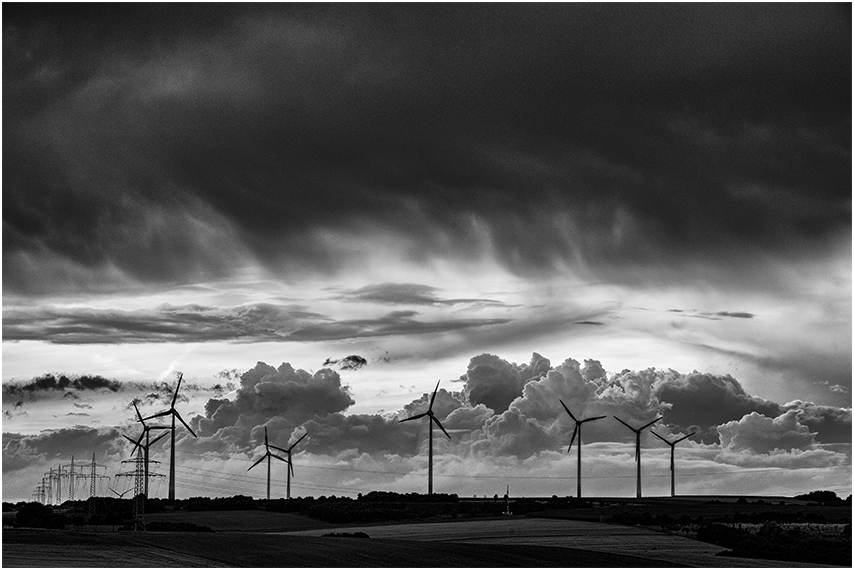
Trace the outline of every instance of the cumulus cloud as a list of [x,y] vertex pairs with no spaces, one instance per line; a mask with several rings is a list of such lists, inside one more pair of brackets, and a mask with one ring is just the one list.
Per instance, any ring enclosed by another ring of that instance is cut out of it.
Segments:
[[729,422],[718,426],[722,448],[727,451],[750,451],[760,454],[768,454],[776,450],[807,449],[815,444],[815,436],[808,427],[799,422],[799,412],[795,410],[789,410],[774,418],[770,418],[756,412],[752,412],[739,420]]
[[783,405],[782,410],[800,410],[799,422],[809,427],[810,431],[816,434],[816,439],[823,443],[850,443],[852,431],[852,408],[839,408],[831,406],[818,405],[811,402],[805,402],[798,399]]
[[[652,369],[608,372],[599,361],[566,359],[556,366],[536,352],[528,363],[516,364],[489,353],[472,357],[456,392],[440,384],[432,410],[453,436],[434,439],[438,463],[449,473],[484,462],[516,470],[527,464],[545,470],[548,463],[562,463],[574,424],[560,405],[562,399],[577,417],[610,416],[584,426],[583,441],[599,469],[608,464],[611,473],[631,467],[634,435],[610,415],[638,425],[664,415],[656,430],[667,437],[714,428],[719,438],[703,443],[698,434],[681,445],[681,469],[700,464],[736,467],[797,468],[835,467],[849,463],[851,410],[795,401],[781,405],[751,397],[733,377]],[[371,465],[373,470],[423,471],[429,431],[426,421],[400,422],[403,418],[426,411],[434,391],[428,390],[393,414],[347,414],[354,401],[338,372],[327,368],[311,373],[284,363],[277,367],[260,362],[234,379],[238,382],[233,394],[208,399],[201,414],[188,419],[199,437],[178,433],[177,449],[191,457],[240,459],[254,457],[263,441],[265,427],[273,444],[284,448],[306,434],[296,451],[305,460],[345,469]],[[100,452],[115,458],[127,449],[117,428],[74,428],[33,435],[4,434],[3,469],[13,471],[52,460],[61,454]],[[660,442],[645,432],[641,443],[648,451],[647,465],[667,471],[667,454]],[[713,414],[695,409],[702,402],[713,403]],[[157,443],[153,453],[166,453],[166,442]],[[838,443],[822,445],[821,435]],[[396,484],[405,484],[406,476],[400,475]],[[737,418],[714,422],[742,412]]]
[[657,383],[655,393],[660,402],[670,404],[664,414],[666,423],[673,424],[683,431],[694,429],[699,430],[697,439],[710,443],[717,441],[718,435],[716,428],[719,424],[742,418],[746,414],[757,412],[773,418],[783,410],[779,404],[747,394],[740,383],[734,378],[728,375],[720,376],[695,372],[685,375],[672,375],[666,380]]

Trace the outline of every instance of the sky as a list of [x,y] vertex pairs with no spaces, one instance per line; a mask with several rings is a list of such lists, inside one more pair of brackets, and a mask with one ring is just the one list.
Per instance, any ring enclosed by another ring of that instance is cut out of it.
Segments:
[[[677,446],[678,492],[794,495],[822,488],[851,493],[852,288],[851,283],[851,9],[849,4],[222,5],[48,5],[3,3],[3,279],[2,364],[3,499],[28,500],[48,469],[95,456],[106,485],[121,492],[134,439],[140,434],[133,403],[147,416],[165,410],[183,373],[177,408],[199,437],[177,430],[177,496],[264,495],[265,474],[246,470],[264,453],[263,431],[280,447],[309,433],[294,451],[295,495],[426,491],[427,425],[398,419],[424,411],[438,380],[436,414],[453,437],[435,440],[435,492],[573,495],[576,453],[566,454],[573,426],[560,399],[578,416],[609,415],[583,428],[585,495],[634,495],[634,435],[610,415],[638,426],[661,416],[655,430],[667,437],[695,434]],[[669,447],[645,431],[643,442],[644,493],[669,493]],[[151,448],[161,474],[168,472],[168,437]],[[285,468],[274,466],[273,492],[283,497]],[[161,476],[151,483],[165,496]]]

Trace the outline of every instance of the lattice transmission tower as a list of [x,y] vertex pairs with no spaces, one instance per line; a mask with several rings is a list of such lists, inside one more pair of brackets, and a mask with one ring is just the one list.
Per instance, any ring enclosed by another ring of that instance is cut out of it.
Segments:
[[88,511],[90,518],[96,514],[96,509],[95,505],[97,496],[98,482],[103,479],[109,479],[109,476],[98,474],[98,469],[102,468],[106,469],[106,466],[96,463],[95,458],[95,453],[93,453],[92,461],[89,467],[90,467],[89,473],[81,473],[78,477],[89,479],[89,500]]

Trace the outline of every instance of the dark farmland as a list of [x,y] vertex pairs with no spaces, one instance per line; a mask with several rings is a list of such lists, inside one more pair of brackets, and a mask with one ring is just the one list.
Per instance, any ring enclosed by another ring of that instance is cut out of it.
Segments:
[[[833,565],[850,566],[851,522],[850,502],[836,501],[831,504],[781,497],[666,497],[638,499],[617,498],[580,501],[569,498],[511,499],[512,517],[498,514],[506,508],[503,500],[446,498],[433,502],[420,497],[379,494],[375,498],[313,500],[309,499],[264,501],[245,498],[179,501],[172,507],[154,502],[146,518],[149,532],[135,533],[105,525],[67,524],[65,530],[5,529],[3,535],[3,566],[76,567],[199,567],[220,566],[291,567],[428,566],[519,567],[720,566],[747,567]],[[331,533],[365,532],[370,538],[322,536]],[[202,529],[207,526],[212,532],[160,532],[165,528]],[[790,550],[784,553],[767,540],[770,532]]]
[[678,565],[645,558],[562,548],[522,545],[481,545],[332,537],[300,537],[239,532],[217,533],[98,533],[55,531],[14,530],[3,532],[3,567],[613,567],[674,567]]

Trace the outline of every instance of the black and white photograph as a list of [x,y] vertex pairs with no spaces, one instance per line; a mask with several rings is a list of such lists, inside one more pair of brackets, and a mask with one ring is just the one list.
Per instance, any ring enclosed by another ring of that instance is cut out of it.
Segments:
[[852,7],[839,3],[2,3],[2,563],[3,567],[848,567],[852,565]]

